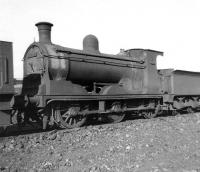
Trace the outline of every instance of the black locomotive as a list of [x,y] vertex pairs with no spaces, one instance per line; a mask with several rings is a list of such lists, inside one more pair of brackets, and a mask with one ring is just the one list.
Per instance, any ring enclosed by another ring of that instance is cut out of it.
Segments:
[[88,116],[100,117],[111,122],[119,122],[123,119],[125,115],[134,115],[143,116],[146,118],[152,118],[166,111],[172,113],[197,110],[200,106],[200,73],[168,69],[162,70],[157,70],[156,57],[163,54],[162,52],[146,49],[135,49],[123,50],[117,55],[104,54],[99,51],[99,46],[97,38],[93,35],[86,36],[83,41],[83,50],[68,48],[51,43],[51,28],[53,24],[46,22],[41,22],[36,24],[39,32],[39,42],[32,43],[28,48],[24,56],[24,75],[21,93],[13,97],[11,103],[13,111],[13,116],[17,116],[18,123],[28,122],[32,120],[42,120],[44,130],[48,124],[56,124],[61,127],[68,128],[72,128],[82,126],[86,121]]

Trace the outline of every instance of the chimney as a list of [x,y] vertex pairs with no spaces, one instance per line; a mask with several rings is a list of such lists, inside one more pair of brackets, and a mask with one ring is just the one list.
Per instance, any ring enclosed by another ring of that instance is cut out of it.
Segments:
[[39,36],[39,42],[44,43],[51,43],[51,27],[54,25],[48,22],[40,22],[34,25],[38,28]]

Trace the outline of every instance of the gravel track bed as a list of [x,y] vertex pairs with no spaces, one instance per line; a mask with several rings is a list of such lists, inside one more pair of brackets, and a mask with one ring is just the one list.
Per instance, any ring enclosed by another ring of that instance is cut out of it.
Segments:
[[71,130],[55,130],[48,132],[29,134],[17,136],[0,137],[0,171],[11,171],[16,172],[27,171],[31,172],[48,171],[79,172],[146,172],[200,172],[200,113],[177,116],[162,117],[151,119],[145,119],[129,120],[116,124],[107,124],[92,126],[88,126]]

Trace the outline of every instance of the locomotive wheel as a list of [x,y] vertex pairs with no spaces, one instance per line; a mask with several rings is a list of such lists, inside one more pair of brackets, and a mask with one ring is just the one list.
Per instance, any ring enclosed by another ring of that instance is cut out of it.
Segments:
[[160,104],[158,104],[155,109],[156,110],[150,110],[142,112],[142,116],[147,119],[155,118],[156,116],[162,114],[163,112],[161,109]]
[[149,119],[154,118],[158,115],[154,112],[152,111],[145,111],[147,112],[143,112],[142,115],[144,118]]
[[106,117],[107,121],[110,123],[117,123],[121,122],[124,118],[125,117],[125,113],[110,113],[112,114],[108,114]]
[[55,110],[55,117],[58,124],[61,128],[68,128],[70,129],[80,127],[86,122],[86,117],[80,114],[79,113],[79,109],[81,108],[77,107],[71,107],[66,110],[59,109]]
[[175,116],[180,114],[181,113],[176,110],[172,110],[171,113],[172,116]]
[[117,123],[121,122],[124,118],[125,117],[125,113],[120,111],[122,110],[121,105],[119,102],[114,102],[112,105],[111,110],[112,112],[106,116],[106,120],[110,123]]
[[187,110],[188,113],[194,113],[194,112],[192,108],[193,107],[188,107]]

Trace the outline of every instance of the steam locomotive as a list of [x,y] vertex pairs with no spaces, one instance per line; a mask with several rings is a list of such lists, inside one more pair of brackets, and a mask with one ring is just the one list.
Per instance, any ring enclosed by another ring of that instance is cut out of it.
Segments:
[[51,43],[51,29],[53,24],[46,22],[40,22],[36,24],[39,32],[39,42],[33,42],[27,49],[23,58],[24,64],[24,75],[21,93],[13,97],[11,102],[12,112],[12,117],[16,116],[18,124],[38,120],[42,121],[44,130],[49,125],[57,124],[59,127],[68,128],[81,127],[86,121],[89,116],[101,118],[114,123],[122,121],[125,115],[130,115],[143,116],[146,118],[152,118],[162,113],[166,112],[174,114],[178,112],[186,111],[191,112],[197,110],[200,106],[200,73],[187,71],[168,69],[158,70],[156,60],[158,55],[163,55],[163,52],[146,49],[136,49],[122,50],[119,54],[113,55],[100,53],[98,39],[93,35],[86,36],[83,40],[83,49],[81,50],[64,47]]

